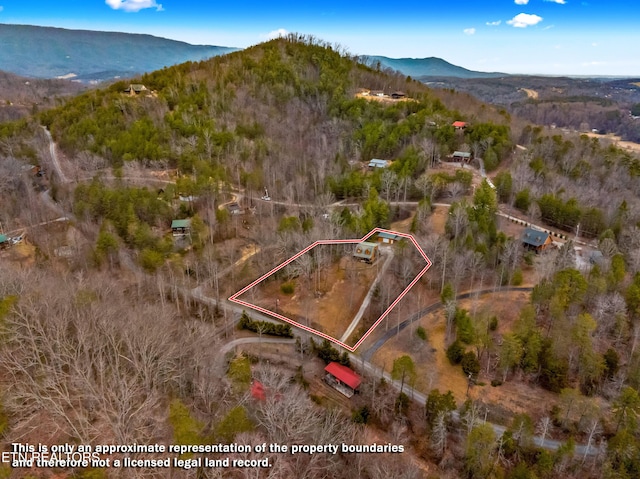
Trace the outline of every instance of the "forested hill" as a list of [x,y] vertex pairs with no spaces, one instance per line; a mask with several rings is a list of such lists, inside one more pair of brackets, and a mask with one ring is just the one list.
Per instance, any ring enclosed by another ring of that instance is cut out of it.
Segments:
[[122,76],[131,76],[188,61],[198,61],[236,50],[228,47],[195,45],[148,35],[78,30],[36,26],[0,24],[0,69],[27,77],[50,78],[74,74],[78,79],[93,80],[100,80]]
[[[370,69],[327,45],[312,39],[291,36],[199,63],[188,63],[147,74],[136,80],[149,91],[133,97],[124,93],[128,83],[123,82],[81,95],[60,108],[42,115],[41,119],[50,129],[59,145],[72,157],[82,152],[105,157],[115,166],[131,161],[156,162],[200,173],[197,178],[217,178],[258,188],[265,186],[289,190],[289,197],[303,198],[322,193],[328,179],[341,182],[353,168],[350,162],[375,158],[398,159],[394,167],[404,176],[417,177],[424,169],[423,144],[431,142],[441,154],[448,154],[461,143],[479,141],[481,136],[493,132],[494,140],[485,157],[497,159],[509,149],[508,126],[484,123],[490,121],[504,124],[507,120],[490,107],[481,108],[479,103],[464,94],[440,93],[452,97],[443,101],[456,103],[467,111],[452,111],[426,86],[400,75],[390,75]],[[362,88],[390,93],[401,90],[406,94],[407,100],[372,101],[372,95],[358,99],[355,94]],[[474,121],[474,126],[463,136],[455,132],[450,123],[461,119]],[[345,194],[359,194],[363,186],[361,179],[335,190]]]
[[0,70],[0,122],[14,120],[22,117],[31,113],[36,109],[45,109],[56,105],[57,98],[69,97],[87,89],[89,86],[65,80],[51,79],[29,79],[6,72]]

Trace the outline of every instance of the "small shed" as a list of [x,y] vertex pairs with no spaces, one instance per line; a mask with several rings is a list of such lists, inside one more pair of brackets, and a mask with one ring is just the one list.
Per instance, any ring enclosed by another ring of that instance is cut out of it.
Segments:
[[391,94],[392,99],[402,99],[406,97],[406,93],[405,93],[401,91],[396,91]]
[[189,235],[191,231],[191,219],[176,219],[172,221],[171,227],[173,236],[177,237]]
[[379,243],[388,244],[392,244],[399,240],[400,236],[394,233],[383,232],[379,232],[377,236],[377,239]]
[[379,159],[373,159],[368,163],[368,167],[372,169],[379,168],[384,168],[388,167],[389,163],[387,160]]
[[325,380],[327,383],[346,396],[349,397],[353,396],[357,391],[361,383],[361,378],[351,369],[336,362],[330,362],[325,368],[326,375]]
[[467,152],[459,151],[454,151],[452,155],[453,160],[455,161],[468,163],[471,159],[471,153]]
[[466,122],[462,121],[454,121],[452,124],[453,127],[458,130],[462,130],[466,128],[468,126]]
[[378,244],[371,242],[362,242],[357,244],[353,254],[354,257],[360,260],[370,264],[374,262],[377,256],[378,250]]
[[539,230],[529,227],[527,227],[523,233],[522,238],[522,242],[525,247],[538,253],[544,250],[552,244],[552,240],[550,234],[547,232]]
[[10,245],[9,239],[6,235],[2,234],[0,234],[0,249],[4,248]]

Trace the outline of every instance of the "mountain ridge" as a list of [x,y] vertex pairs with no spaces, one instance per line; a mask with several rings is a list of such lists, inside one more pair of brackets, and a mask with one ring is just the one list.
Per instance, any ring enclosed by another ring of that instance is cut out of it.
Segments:
[[[82,82],[101,81],[134,76],[189,61],[199,61],[242,49],[234,47],[190,44],[185,42],[139,33],[129,33],[0,23],[0,69],[23,77],[40,78],[53,78],[68,77]],[[508,75],[500,72],[480,72],[454,65],[439,57],[413,58],[391,58],[383,56],[360,56],[361,61],[371,66],[379,62],[380,66],[398,71],[405,75],[416,78],[425,77],[492,78]]]
[[399,71],[405,75],[420,79],[427,77],[447,77],[470,78],[497,78],[509,76],[508,74],[499,72],[486,72],[474,71],[451,63],[441,58],[436,57],[414,58],[391,58],[383,56],[369,56],[361,58],[369,65],[375,65],[379,62],[381,66]]
[[93,75],[101,76],[96,80],[104,80],[104,72],[112,72],[113,77],[132,76],[189,61],[199,61],[236,50],[234,47],[195,45],[145,34],[139,34],[70,29],[24,25],[0,24],[0,69],[25,77],[38,78],[53,78],[72,75],[91,81]]

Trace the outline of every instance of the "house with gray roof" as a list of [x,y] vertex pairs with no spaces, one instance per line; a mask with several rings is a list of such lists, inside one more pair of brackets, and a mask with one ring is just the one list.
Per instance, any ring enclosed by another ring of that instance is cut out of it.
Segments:
[[378,252],[378,244],[371,242],[361,242],[356,245],[353,255],[357,260],[363,261],[370,264],[374,262],[377,256]]
[[547,248],[552,245],[551,235],[547,232],[535,229],[531,227],[527,227],[523,233],[522,238],[522,242],[525,247],[538,253],[545,250]]

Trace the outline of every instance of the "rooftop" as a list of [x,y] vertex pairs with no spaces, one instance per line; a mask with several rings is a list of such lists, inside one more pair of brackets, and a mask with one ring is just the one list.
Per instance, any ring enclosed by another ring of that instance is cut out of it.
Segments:
[[527,227],[523,233],[522,240],[523,243],[536,247],[541,246],[545,244],[549,237],[549,233],[531,228],[532,227]]
[[346,385],[355,390],[360,386],[361,382],[361,378],[351,369],[336,362],[331,362],[325,367],[325,371],[333,376]]
[[172,221],[171,227],[172,229],[179,228],[189,228],[191,224],[191,220],[189,219],[177,219]]
[[379,232],[378,235],[379,237],[387,239],[392,239],[394,240],[399,238],[400,237],[396,234],[395,233]]
[[387,166],[388,166],[388,164],[387,160],[379,159],[371,159],[368,165],[370,167],[376,167],[383,168]]
[[373,257],[378,246],[376,243],[368,242],[361,242],[356,246],[355,251],[353,255],[358,258],[363,258],[369,260]]

